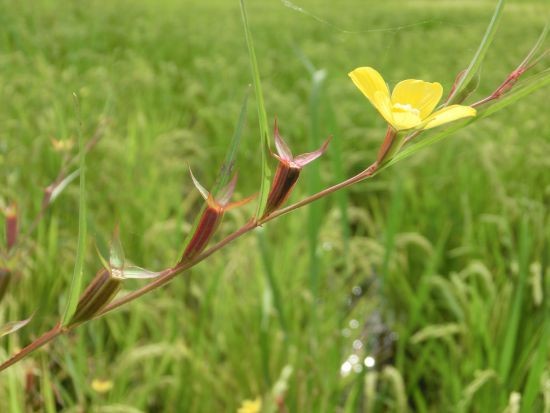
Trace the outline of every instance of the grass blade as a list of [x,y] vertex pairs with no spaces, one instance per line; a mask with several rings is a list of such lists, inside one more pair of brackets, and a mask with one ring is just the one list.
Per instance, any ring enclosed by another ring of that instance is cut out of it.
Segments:
[[80,172],[79,169],[78,169],[73,172],[67,176],[60,182],[56,185],[55,186],[51,194],[50,199],[50,203],[53,203],[55,200],[68,185],[77,178]]
[[546,320],[543,329],[543,333],[540,342],[541,344],[538,349],[537,353],[534,357],[532,366],[529,372],[522,399],[521,412],[526,413],[533,412],[535,407],[535,402],[541,381],[548,358],[550,347],[549,342],[550,344],[550,321]]
[[65,325],[69,322],[76,309],[82,286],[84,262],[84,256],[86,245],[87,222],[86,215],[86,191],[85,150],[79,101],[77,95],[73,94],[78,120],[79,160],[80,181],[79,196],[79,212],[78,239],[75,265],[66,308],[62,320],[62,324]]
[[240,0],[240,6],[246,41],[248,50],[255,94],[259,121],[261,145],[261,184],[259,194],[258,206],[255,217],[259,218],[263,215],[266,206],[271,180],[272,173],[268,162],[270,151],[267,115],[265,107],[258,66],[255,53],[252,36],[249,25],[244,0]]
[[499,362],[499,367],[498,371],[501,379],[506,382],[513,364],[514,354],[518,338],[518,333],[520,321],[522,313],[522,307],[525,287],[529,270],[529,254],[531,243],[530,235],[527,221],[525,219],[521,224],[519,244],[518,247],[519,251],[518,255],[519,271],[518,283],[515,289],[515,294],[510,309],[507,326]]
[[30,317],[24,320],[11,322],[7,323],[4,325],[0,327],[0,338],[4,336],[12,333],[22,328],[30,322],[33,316],[31,315]]
[[468,67],[457,84],[454,91],[448,100],[448,104],[451,104],[456,97],[459,96],[463,89],[468,86],[478,72],[495,35],[498,24],[502,16],[502,11],[504,7],[505,0],[499,0],[494,12],[492,18],[481,42],[475,54]]
[[248,88],[243,99],[239,116],[235,130],[230,143],[223,163],[220,170],[213,188],[211,192],[214,197],[218,196],[221,189],[225,187],[229,180],[233,172],[236,158],[238,151],[243,130],[246,119],[247,110],[250,88]]
[[284,301],[282,298],[280,290],[273,269],[273,265],[269,248],[268,242],[266,238],[265,230],[258,230],[256,233],[261,255],[262,262],[267,285],[271,292],[273,299],[273,303],[278,315],[282,330],[287,336],[288,330],[285,314]]

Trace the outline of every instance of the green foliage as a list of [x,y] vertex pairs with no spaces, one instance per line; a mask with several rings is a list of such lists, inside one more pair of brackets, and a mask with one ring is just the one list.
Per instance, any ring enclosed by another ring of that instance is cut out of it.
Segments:
[[[466,129],[448,137],[448,130],[435,130],[413,144],[424,146],[375,177],[325,200],[323,206],[300,210],[268,224],[260,237],[246,236],[164,288],[76,331],[0,375],[0,411],[102,411],[233,412],[246,399],[272,395],[286,365],[293,371],[285,380],[284,402],[289,412],[503,412],[515,392],[521,395],[522,413],[545,411],[550,377],[549,365],[550,181],[550,129],[544,109],[547,91],[534,91],[548,82],[547,71],[501,100]],[[89,233],[100,246],[119,222],[125,252],[137,265],[157,270],[176,262],[202,201],[189,180],[187,165],[205,182],[214,182],[241,114],[244,88],[252,80],[238,1],[160,0],[68,2],[62,8],[53,0],[17,3],[0,0],[0,92],[4,104],[0,113],[0,200],[17,202],[23,231],[41,208],[42,189],[56,177],[64,155],[51,147],[52,138],[76,144],[79,127],[71,96],[74,90],[80,98],[83,137],[89,140],[98,123],[109,117],[103,140],[86,158],[87,221]],[[442,82],[447,92],[478,46],[496,6],[494,1],[461,2],[344,0],[337,7],[313,0],[286,2],[248,0],[246,4],[266,109],[277,117],[296,154],[312,150],[328,134],[335,135],[327,154],[304,170],[292,200],[361,171],[372,162],[385,132],[384,124],[345,75],[356,66],[373,65],[392,83],[408,77]],[[34,232],[10,290],[0,304],[0,326],[38,311],[26,327],[0,340],[2,359],[56,324],[65,307],[77,248],[79,192],[76,180],[65,187]],[[471,101],[494,90],[530,49],[546,22],[547,1],[509,0],[483,64],[481,82]],[[235,200],[256,192],[264,162],[258,154],[258,136],[266,137],[268,126],[257,126],[257,111],[249,106],[236,163],[240,174]],[[256,213],[251,205],[227,213],[219,234],[228,234]],[[85,256],[83,285],[87,285],[101,264],[88,241]],[[91,385],[95,379],[113,382],[110,390],[101,393]],[[143,285],[144,280],[125,280],[124,290]],[[28,372],[37,374],[30,389],[23,386]],[[361,364],[368,355],[377,362],[373,369]],[[320,69],[327,72],[322,82],[311,76]],[[352,367],[348,375],[340,372],[347,361]],[[296,50],[310,61],[310,73]],[[427,148],[427,140],[442,141]]]

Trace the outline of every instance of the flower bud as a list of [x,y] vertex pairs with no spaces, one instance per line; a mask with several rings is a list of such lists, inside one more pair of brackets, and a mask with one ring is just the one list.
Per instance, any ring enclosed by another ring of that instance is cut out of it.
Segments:
[[223,218],[224,213],[224,209],[215,205],[208,204],[201,215],[199,222],[192,236],[183,253],[181,261],[192,259],[203,251],[216,231]]
[[331,137],[326,140],[319,149],[313,152],[301,154],[303,155],[293,156],[292,152],[280,134],[278,128],[277,121],[275,121],[274,130],[274,137],[277,154],[271,154],[279,161],[268,196],[265,211],[263,216],[266,217],[283,205],[290,195],[299,177],[302,168],[322,155],[326,150],[330,141]]
[[7,250],[9,251],[15,244],[17,240],[18,234],[18,225],[17,210],[15,205],[12,205],[6,210],[5,215],[6,239]]
[[237,202],[230,202],[236,186],[237,180],[236,174],[225,187],[220,190],[220,194],[215,197],[199,183],[190,169],[191,177],[195,186],[198,190],[206,202],[206,204],[192,234],[189,239],[179,262],[189,261],[201,253],[206,247],[218,228],[226,211],[248,203],[254,196],[246,198]]
[[286,202],[299,177],[301,171],[300,167],[293,166],[289,163],[284,161],[279,161],[272,183],[268,198],[264,215],[267,216],[276,210]]
[[104,268],[99,271],[84,292],[80,298],[75,312],[68,325],[71,326],[90,320],[102,310],[106,305],[110,303],[120,289],[123,279],[122,274],[118,275]]

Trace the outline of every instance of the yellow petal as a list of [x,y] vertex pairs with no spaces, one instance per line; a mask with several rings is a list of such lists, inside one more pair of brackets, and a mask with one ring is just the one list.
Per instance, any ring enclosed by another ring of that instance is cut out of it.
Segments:
[[428,129],[436,127],[462,118],[471,117],[476,115],[476,109],[468,106],[458,105],[451,105],[440,110],[434,113],[428,117],[425,121],[426,123],[423,129]]
[[419,115],[421,119],[426,118],[434,109],[441,98],[443,90],[441,84],[436,82],[432,83],[420,80],[408,79],[400,82],[394,87],[391,98],[393,104],[411,105],[411,106],[419,111]]
[[259,397],[254,400],[244,400],[241,406],[238,410],[237,413],[260,413],[262,406],[262,399]]
[[98,393],[105,393],[109,391],[113,388],[113,382],[109,380],[95,379],[94,379],[91,384],[92,389]]
[[391,102],[388,94],[381,91],[376,91],[373,98],[371,102],[373,105],[390,125],[394,126],[394,121],[392,113]]
[[374,69],[370,67],[359,67],[348,74],[359,90],[374,104],[373,101],[376,92],[380,92],[389,97],[389,90],[382,76]]

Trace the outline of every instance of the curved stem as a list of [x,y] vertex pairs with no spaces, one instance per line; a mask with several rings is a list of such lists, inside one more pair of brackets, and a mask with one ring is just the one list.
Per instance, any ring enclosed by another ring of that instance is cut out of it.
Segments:
[[[158,278],[138,289],[114,301],[105,307],[95,318],[100,317],[166,284],[171,281],[174,277],[204,260],[236,239],[258,227],[280,216],[288,213],[303,206],[307,205],[321,198],[339,190],[371,177],[378,171],[378,163],[374,162],[370,167],[356,175],[346,180],[307,197],[291,205],[273,212],[269,215],[258,220],[253,219],[239,229],[208,249],[198,256],[190,260],[182,262],[161,272]],[[63,334],[73,329],[75,327],[63,327],[58,323],[52,330],[48,331],[1,364],[0,365],[0,371],[4,370],[16,363],[31,353],[47,344],[58,336]]]
[[0,365],[0,371],[4,370],[23,359],[24,357],[42,347],[65,332],[59,323],[55,327],[38,338],[15,354],[1,364]]
[[375,174],[378,165],[375,163],[365,170],[351,178],[338,184],[334,185],[293,204],[285,208],[276,211],[264,218],[250,221],[238,230],[228,236],[192,260],[183,262],[173,267],[161,272],[160,276],[150,283],[114,301],[105,307],[98,315],[101,316],[149,292],[158,288],[167,283],[176,276],[205,259],[234,240],[256,228],[280,216],[313,202],[338,190],[351,185],[368,178]]

